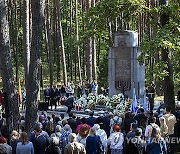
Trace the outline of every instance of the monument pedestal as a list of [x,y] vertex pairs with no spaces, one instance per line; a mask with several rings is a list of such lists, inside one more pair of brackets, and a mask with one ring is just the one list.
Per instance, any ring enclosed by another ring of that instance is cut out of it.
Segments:
[[143,104],[145,87],[145,70],[144,65],[140,65],[138,61],[138,56],[139,58],[140,53],[138,45],[138,33],[133,31],[120,31],[116,33],[115,34],[115,46],[111,48],[110,47],[108,59],[108,64],[109,84],[109,95],[112,96],[116,94],[123,93],[132,99],[133,97],[133,89],[135,88],[137,98],[140,104]]

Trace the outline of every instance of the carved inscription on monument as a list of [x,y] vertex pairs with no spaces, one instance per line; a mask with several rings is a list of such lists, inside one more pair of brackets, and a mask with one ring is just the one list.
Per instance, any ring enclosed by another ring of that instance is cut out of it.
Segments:
[[125,90],[129,89],[131,87],[129,87],[131,80],[131,51],[129,47],[121,46],[117,47],[119,48],[115,48],[115,78],[116,86],[115,84],[116,89]]

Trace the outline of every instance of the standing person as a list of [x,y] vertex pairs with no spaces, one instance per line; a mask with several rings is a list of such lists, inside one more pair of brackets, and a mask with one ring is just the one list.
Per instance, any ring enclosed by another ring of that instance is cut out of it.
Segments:
[[73,90],[71,85],[72,84],[68,82],[66,88],[66,96],[67,98],[72,95]]
[[60,88],[60,91],[61,97],[65,97],[66,95],[66,88],[65,84],[62,84]]
[[72,80],[70,84],[70,85],[72,89],[71,94],[72,95],[74,96],[74,91],[75,93],[74,88],[75,90],[75,86]]
[[82,86],[80,82],[77,88],[77,96],[79,99],[82,95]]
[[115,132],[111,134],[109,138],[108,137],[108,142],[106,143],[110,144],[111,154],[123,154],[123,147],[124,137],[122,133],[121,132],[121,127],[119,125],[115,125],[114,128]]
[[5,154],[12,154],[12,147],[11,146],[7,144],[7,139],[4,137],[0,137],[0,145],[4,146],[6,148],[6,152],[8,152]]
[[66,146],[70,141],[70,138],[69,137],[72,132],[71,133],[71,128],[67,123],[64,127],[64,132],[62,132],[61,139],[61,144],[62,148],[61,146],[62,150],[62,153],[64,153],[64,150]]
[[153,128],[151,136],[146,147],[146,152],[149,154],[166,154],[167,149],[166,144],[164,140],[161,136],[160,134],[160,130],[159,130],[155,128]]
[[145,137],[149,138],[150,137],[151,137],[152,132],[153,128],[155,128],[159,131],[160,131],[160,127],[156,124],[156,118],[154,117],[150,117],[149,120],[149,122],[146,128],[145,133]]
[[76,131],[77,126],[77,122],[76,119],[73,118],[73,113],[71,112],[69,112],[69,119],[67,119],[68,123],[69,124],[71,128],[73,133],[77,132]]
[[83,144],[77,142],[76,135],[75,133],[71,133],[70,136],[70,143],[67,144],[64,151],[64,154],[86,154],[86,152],[85,148]]
[[91,83],[90,85],[89,80],[87,80],[85,84],[85,92],[87,96],[88,96],[88,95],[91,91]]
[[68,108],[67,113],[71,112],[71,111],[74,106],[74,101],[75,101],[73,96],[69,96],[65,102],[65,104]]
[[154,107],[154,103],[155,93],[155,86],[152,82],[151,84],[148,88],[148,97],[150,105],[150,111],[153,111]]
[[96,135],[96,132],[94,128],[91,128],[89,132],[89,135],[86,140],[86,153],[89,154],[99,154],[103,152],[101,147],[102,147],[102,143],[99,136]]
[[49,103],[48,104],[49,107],[50,95],[50,89],[47,87],[44,91],[45,103]]
[[94,80],[91,85],[91,90],[94,95],[97,95],[98,89],[98,85],[96,80]]
[[147,118],[144,113],[144,109],[143,108],[139,108],[138,110],[138,114],[134,117],[135,121],[136,119],[138,123],[138,126],[140,126],[140,122],[142,119],[147,120]]
[[91,126],[91,127],[95,126],[93,125],[96,124],[96,118],[94,116],[94,111],[91,111],[89,114],[89,118],[87,118],[87,124]]
[[93,127],[96,131],[96,136],[97,134],[100,138],[103,146],[106,152],[107,146],[107,136],[106,132],[102,129],[101,129],[99,124],[95,124]]
[[45,154],[45,150],[48,145],[48,143],[46,139],[42,133],[41,134],[41,129],[37,127],[35,130],[35,136],[33,144],[34,148],[34,153],[37,154]]
[[16,131],[12,131],[11,136],[10,145],[12,148],[12,154],[16,154],[16,149],[17,145],[20,141],[19,140],[19,133]]
[[16,152],[16,154],[34,154],[34,148],[32,142],[30,142],[28,141],[28,137],[26,132],[22,132],[20,135],[20,139],[21,143],[20,141],[17,145]]
[[126,148],[126,153],[129,154],[144,154],[145,152],[145,141],[141,139],[142,135],[142,130],[141,128],[137,128],[136,132],[135,133],[135,137],[128,141]]
[[160,123],[160,130],[162,137],[166,137],[168,134],[168,126],[167,125],[164,117],[160,117],[159,119]]
[[[163,117],[165,118],[165,121],[167,125],[168,129],[168,133],[169,137],[174,137],[174,128],[177,121],[176,122],[176,117],[172,114],[171,113],[171,108],[167,107],[166,108],[166,113]],[[174,147],[172,143],[170,143],[170,154],[173,154],[174,152]]]
[[51,99],[51,109],[52,111],[52,106],[55,105],[55,110],[57,106],[57,98],[59,94],[59,92],[55,85],[54,85],[52,89],[51,90],[51,95],[50,93]]
[[22,93],[22,110],[24,110],[26,106],[26,89],[24,89]]
[[82,81],[82,96],[86,94],[85,91],[85,87],[86,89],[85,85],[84,81],[83,83]]
[[61,154],[61,151],[59,145],[60,141],[58,137],[52,137],[50,140],[50,144],[47,148],[45,152],[45,154]]
[[77,141],[85,146],[86,146],[86,140],[89,133],[89,129],[90,129],[87,124],[83,124],[80,129],[77,136]]

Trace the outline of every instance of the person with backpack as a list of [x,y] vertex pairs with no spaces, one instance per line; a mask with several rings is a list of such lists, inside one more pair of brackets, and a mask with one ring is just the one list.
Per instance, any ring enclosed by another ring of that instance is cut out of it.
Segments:
[[114,127],[114,130],[115,132],[111,134],[109,138],[108,139],[107,143],[110,145],[111,153],[112,154],[123,154],[123,148],[124,136],[122,132],[121,134],[121,128],[120,126],[116,124]]
[[137,128],[137,130],[135,132],[135,137],[131,138],[132,139],[127,140],[126,150],[126,154],[144,154],[145,150],[145,142],[142,138],[141,140],[142,134],[142,130],[141,128]]
[[149,138],[150,136],[151,138],[151,134],[154,127],[155,128],[159,130],[160,132],[160,128],[156,123],[156,118],[152,116],[149,118],[149,123],[146,127],[145,132],[145,137]]
[[153,127],[152,131],[151,136],[149,139],[147,143],[146,150],[147,154],[166,154],[167,150],[166,144],[165,140],[161,137],[160,130],[154,127]]

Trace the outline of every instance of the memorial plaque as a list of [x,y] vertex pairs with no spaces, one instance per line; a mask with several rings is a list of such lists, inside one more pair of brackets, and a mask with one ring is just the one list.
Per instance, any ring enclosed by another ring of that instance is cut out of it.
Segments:
[[115,85],[116,89],[123,91],[126,90],[130,89],[131,77],[131,48],[124,46],[120,46],[117,48],[115,48],[115,53],[114,51],[115,55]]

